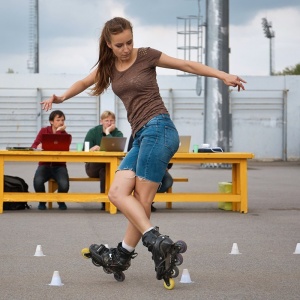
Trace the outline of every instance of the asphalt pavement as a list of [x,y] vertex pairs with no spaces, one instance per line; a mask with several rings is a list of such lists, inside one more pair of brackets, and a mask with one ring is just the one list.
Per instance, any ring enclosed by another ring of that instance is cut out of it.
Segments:
[[[188,246],[187,252],[183,254],[184,262],[179,268],[180,272],[175,281],[176,287],[172,290],[166,290],[163,286],[163,282],[156,280],[153,261],[151,255],[141,243],[137,247],[138,256],[132,260],[132,266],[125,272],[126,278],[124,282],[117,282],[112,275],[105,274],[102,269],[93,265],[91,261],[82,257],[80,253],[81,249],[93,243],[115,246],[122,240],[126,224],[126,218],[119,212],[114,216],[100,210],[101,203],[67,203],[69,209],[61,212],[54,202],[52,210],[38,211],[36,202],[30,202],[31,209],[22,211],[5,211],[0,217],[1,250],[0,259],[0,299],[31,299],[73,299],[134,299],[200,299],[246,299],[266,299],[279,300],[300,299],[300,253],[294,254],[300,239],[300,162],[262,162],[250,161],[248,171],[248,198],[249,210],[247,214],[229,211],[220,210],[217,203],[174,203],[171,210],[165,208],[165,203],[155,203],[157,211],[152,214],[152,223],[160,227],[160,232],[168,235],[174,240],[185,240]],[[197,165],[174,165],[171,172],[175,177],[189,177],[189,182],[174,184],[173,191],[218,191],[218,182],[231,180],[231,170],[227,168],[207,168]],[[32,179],[37,163],[6,163],[5,174],[19,176],[25,179],[32,193]],[[70,192],[85,189],[99,191],[99,183],[72,183]],[[85,176],[84,165],[74,163],[68,166],[70,176]],[[50,286],[54,271],[58,271],[63,286]],[[180,283],[183,269],[187,270],[193,283]],[[41,245],[44,256],[34,256],[38,245]],[[234,243],[238,248],[239,254],[231,254]]]

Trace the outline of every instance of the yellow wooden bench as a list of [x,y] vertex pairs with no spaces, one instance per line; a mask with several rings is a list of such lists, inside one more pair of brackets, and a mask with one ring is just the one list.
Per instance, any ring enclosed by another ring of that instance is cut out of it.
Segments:
[[[84,181],[85,182],[89,182],[100,181],[99,178],[80,177],[70,177],[69,179],[70,183],[72,181],[76,182],[80,182]],[[54,193],[58,188],[57,182],[53,179],[50,179],[48,182],[48,192],[50,193]],[[52,202],[48,202],[48,208],[51,209],[52,207]]]
[[[99,178],[80,177],[70,177],[69,179],[70,183],[71,181],[78,182],[91,182],[100,181]],[[55,180],[54,179],[50,179],[48,182],[48,191],[49,193],[53,193],[57,190],[58,186]],[[173,182],[188,182],[188,178],[173,178]],[[166,202],[166,208],[171,209],[172,207],[172,202]],[[51,209],[52,207],[52,202],[48,202],[48,208]],[[172,193],[172,187],[170,187],[167,191],[167,193]]]
[[[188,178],[173,178],[173,182],[188,182]],[[172,207],[172,202],[166,202],[166,207],[167,209],[171,209]],[[172,185],[167,191],[167,193],[172,193]]]

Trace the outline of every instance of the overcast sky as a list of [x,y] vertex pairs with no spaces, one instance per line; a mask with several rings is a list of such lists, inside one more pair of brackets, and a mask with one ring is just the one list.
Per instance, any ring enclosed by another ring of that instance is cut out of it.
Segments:
[[[126,17],[132,22],[134,29],[134,39],[135,47],[143,47],[148,46],[158,49],[171,56],[180,57],[180,53],[177,49],[180,42],[177,38],[178,25],[183,24],[176,17],[198,14],[198,0],[50,0],[39,0],[40,66],[40,73],[47,74],[88,74],[97,60],[98,52],[98,40],[104,22],[113,17],[118,16]],[[269,40],[264,35],[261,23],[262,18],[266,18],[272,22],[275,33],[274,44],[274,63],[275,71],[282,71],[285,67],[294,66],[300,62],[300,36],[299,32],[300,24],[300,0],[229,0],[230,8],[229,44],[231,49],[230,60],[230,72],[239,75],[269,75]],[[29,4],[31,0],[0,0],[0,73],[6,73],[9,68],[18,73],[28,73],[27,64],[29,57]],[[201,0],[201,14],[205,21],[205,0]],[[175,71],[158,69],[158,74],[176,74]]]

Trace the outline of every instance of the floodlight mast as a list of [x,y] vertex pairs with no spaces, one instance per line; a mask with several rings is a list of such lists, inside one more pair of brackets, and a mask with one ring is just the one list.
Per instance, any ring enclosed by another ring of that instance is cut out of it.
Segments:
[[272,23],[267,21],[267,19],[266,18],[262,18],[262,22],[263,30],[265,35],[270,41],[270,75],[272,75],[274,74],[273,63],[272,39],[275,37],[275,32],[271,29],[272,27]]
[[30,73],[39,73],[39,0],[30,0],[29,7],[30,11],[29,18],[29,58],[27,62],[27,67]]

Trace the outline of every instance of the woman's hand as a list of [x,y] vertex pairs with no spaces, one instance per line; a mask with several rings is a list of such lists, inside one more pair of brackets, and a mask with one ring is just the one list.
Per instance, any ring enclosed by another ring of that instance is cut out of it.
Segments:
[[47,111],[52,109],[52,103],[56,103],[58,104],[63,102],[64,101],[62,97],[56,96],[54,93],[51,97],[39,103],[43,104],[42,105],[42,109],[46,111]]
[[245,90],[243,83],[246,83],[246,81],[239,77],[235,75],[227,74],[226,75],[223,80],[223,81],[226,85],[236,87],[238,86],[238,92],[241,89]]

